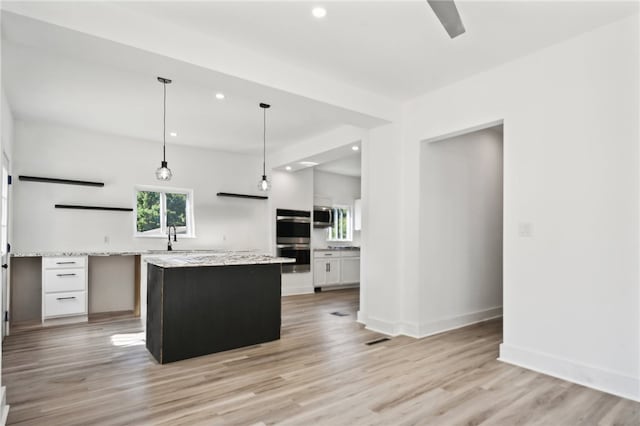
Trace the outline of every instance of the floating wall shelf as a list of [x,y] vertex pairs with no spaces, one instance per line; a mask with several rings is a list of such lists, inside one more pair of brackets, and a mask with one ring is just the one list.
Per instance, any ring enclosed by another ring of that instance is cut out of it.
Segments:
[[216,196],[227,197],[244,198],[251,199],[266,200],[269,198],[266,196],[251,195],[245,194],[240,194],[232,193],[220,192],[216,194],[218,195]]
[[76,185],[87,186],[104,187],[104,182],[98,182],[75,180],[63,179],[42,177],[26,176],[20,175],[19,178],[20,181],[26,181],[37,182],[50,183],[63,184]]
[[113,211],[133,212],[133,208],[114,207],[96,206],[77,205],[55,204],[55,208],[68,209],[92,210]]

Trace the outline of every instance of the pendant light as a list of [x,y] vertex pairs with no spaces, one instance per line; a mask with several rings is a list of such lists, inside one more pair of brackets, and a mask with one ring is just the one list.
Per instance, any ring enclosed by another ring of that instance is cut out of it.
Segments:
[[271,107],[269,104],[263,103],[258,104],[263,110],[263,172],[262,177],[258,185],[258,187],[261,191],[265,192],[269,191],[271,185],[267,178],[266,173],[266,110]]
[[155,172],[157,180],[167,181],[171,180],[172,176],[172,172],[168,167],[166,159],[166,85],[171,83],[172,81],[169,79],[161,77],[157,77],[157,80],[163,84],[163,92],[164,96],[163,101],[163,159],[160,166]]

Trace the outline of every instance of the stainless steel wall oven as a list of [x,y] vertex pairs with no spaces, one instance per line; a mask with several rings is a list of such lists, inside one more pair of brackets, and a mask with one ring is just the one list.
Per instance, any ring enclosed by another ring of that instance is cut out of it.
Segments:
[[277,209],[276,214],[276,240],[278,256],[287,257],[296,259],[296,263],[286,264],[282,265],[282,273],[301,272],[309,272],[311,259],[310,252],[311,224],[311,211],[306,211],[282,209]]

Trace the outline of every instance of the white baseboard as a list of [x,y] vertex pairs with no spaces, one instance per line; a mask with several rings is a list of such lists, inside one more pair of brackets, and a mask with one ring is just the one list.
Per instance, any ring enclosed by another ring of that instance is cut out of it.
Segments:
[[474,312],[466,314],[421,324],[413,322],[394,322],[369,316],[363,318],[358,312],[358,322],[365,324],[367,329],[380,333],[392,336],[404,335],[418,339],[464,327],[477,323],[497,318],[502,317],[502,307],[495,307],[486,310]]
[[357,312],[357,316],[356,321],[361,324],[366,325],[367,318],[366,313],[365,314],[362,310],[358,310]]
[[309,288],[307,287],[309,286],[292,286],[284,287],[283,285],[281,294],[283,297],[288,296],[308,294],[313,294],[314,292],[313,287]]
[[3,386],[0,389],[0,426],[5,426],[6,424],[7,419],[10,406],[6,404],[6,388],[7,387]]
[[366,324],[365,323],[366,329],[379,333],[391,336],[395,336],[399,335],[398,325],[396,323],[373,317],[367,315]]
[[640,402],[640,378],[629,376],[576,362],[551,355],[503,343],[500,347],[500,355],[498,360],[581,385],[618,396]]
[[500,306],[456,316],[419,324],[416,335],[411,337],[422,338],[464,327],[481,322],[501,317],[503,313],[503,308]]

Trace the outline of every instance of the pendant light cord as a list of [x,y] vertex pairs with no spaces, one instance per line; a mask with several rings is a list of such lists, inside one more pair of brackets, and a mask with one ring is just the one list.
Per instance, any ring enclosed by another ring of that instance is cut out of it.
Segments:
[[166,162],[166,82],[163,82],[163,90],[164,94],[163,99],[163,149],[163,161]]
[[263,108],[263,176],[266,175],[266,108]]

